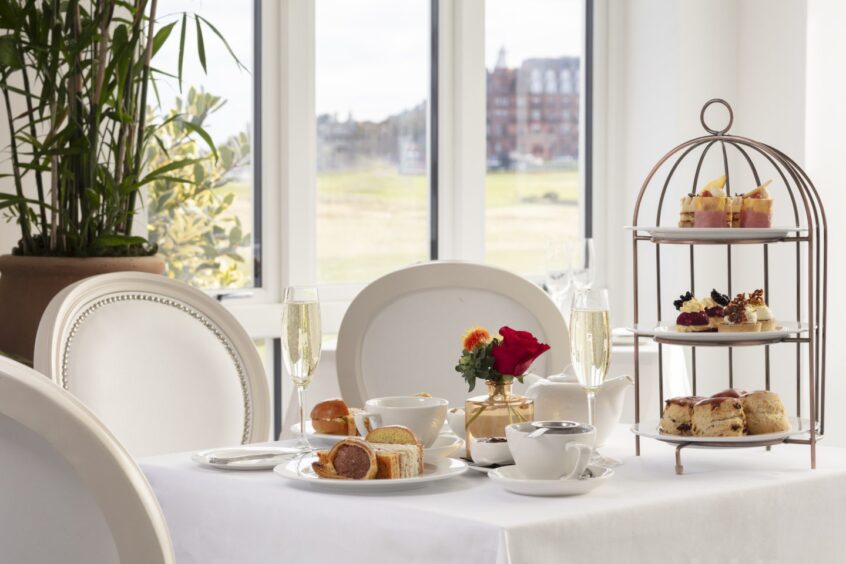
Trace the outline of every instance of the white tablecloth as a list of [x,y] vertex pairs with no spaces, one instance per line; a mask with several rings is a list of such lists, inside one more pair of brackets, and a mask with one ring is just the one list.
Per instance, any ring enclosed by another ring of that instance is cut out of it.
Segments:
[[532,498],[507,493],[482,474],[472,473],[410,492],[376,495],[333,495],[289,483],[269,472],[243,473],[208,470],[193,465],[187,453],[144,459],[140,463],[159,499],[170,528],[179,563],[393,563],[530,564],[582,562],[775,562],[798,563],[846,561],[846,538],[842,532],[846,516],[846,449],[818,447],[818,470],[809,470],[809,448],[797,445],[779,445],[769,452],[762,449],[712,450],[684,450],[685,475],[674,475],[673,447],[644,439],[642,457],[634,457],[634,439],[622,426],[605,453],[625,459],[612,479],[589,495],[569,498]]

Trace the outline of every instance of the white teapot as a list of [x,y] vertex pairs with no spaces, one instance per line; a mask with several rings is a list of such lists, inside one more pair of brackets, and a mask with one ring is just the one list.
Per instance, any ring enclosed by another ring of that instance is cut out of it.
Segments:
[[[573,374],[554,375],[545,378],[532,374],[527,374],[523,381],[530,386],[523,394],[535,400],[534,420],[568,420],[588,423],[588,413],[586,393]],[[595,415],[596,439],[596,447],[602,447],[619,422],[622,413],[626,389],[634,383],[630,376],[622,375],[605,381],[596,394],[596,411]]]

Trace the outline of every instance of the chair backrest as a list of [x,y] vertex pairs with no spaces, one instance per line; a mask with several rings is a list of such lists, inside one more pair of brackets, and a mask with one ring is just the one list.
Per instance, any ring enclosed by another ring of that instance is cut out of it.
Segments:
[[269,440],[270,398],[267,378],[253,342],[231,314],[215,300],[188,285],[151,274],[122,272],[90,277],[66,288],[51,301],[40,322],[35,348],[35,368],[47,375],[90,407],[135,457]]
[[22,564],[39,564],[49,562],[73,564],[167,564],[175,562],[169,533],[161,510],[145,477],[129,455],[99,420],[79,401],[33,369],[0,356],[0,455],[3,459],[0,480],[0,561]]
[[[544,291],[526,279],[502,269],[464,262],[439,261],[416,265],[389,274],[368,285],[352,302],[341,324],[337,347],[337,363],[340,388],[344,399],[353,406],[361,406],[367,398],[425,392],[449,400],[453,406],[460,405],[468,395],[465,383],[455,369],[461,350],[461,336],[473,325],[482,325],[494,334],[504,325],[534,333],[541,341],[549,343],[552,348],[534,363],[531,371],[543,375],[561,372],[569,363],[569,343],[566,326],[559,310]],[[485,393],[477,387],[473,394]]]

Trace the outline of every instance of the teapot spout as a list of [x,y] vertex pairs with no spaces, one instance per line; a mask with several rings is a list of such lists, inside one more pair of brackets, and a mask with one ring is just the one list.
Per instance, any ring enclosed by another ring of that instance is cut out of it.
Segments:
[[623,375],[607,380],[603,383],[602,388],[603,389],[611,391],[621,390],[627,387],[634,385],[634,381],[632,377],[628,375]]

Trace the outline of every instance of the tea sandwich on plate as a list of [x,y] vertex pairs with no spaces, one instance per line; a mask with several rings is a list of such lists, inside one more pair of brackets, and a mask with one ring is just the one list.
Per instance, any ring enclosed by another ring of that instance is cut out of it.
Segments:
[[423,473],[423,446],[412,430],[401,426],[385,426],[370,431],[365,438],[347,438],[335,444],[330,450],[317,452],[318,460],[312,464],[312,469],[319,478],[351,480],[389,479],[413,478]]
[[695,396],[666,399],[659,429],[662,434],[685,436],[720,437],[727,437],[764,434],[782,432],[790,430],[790,423],[782,401],[776,392],[765,390],[749,393],[729,388],[708,398]]

